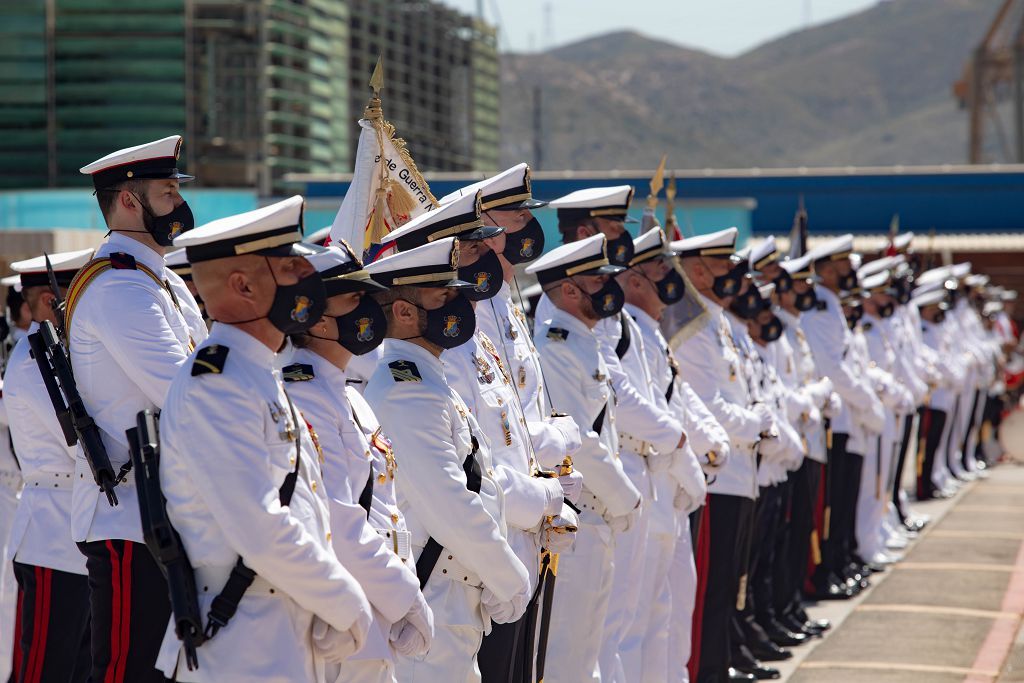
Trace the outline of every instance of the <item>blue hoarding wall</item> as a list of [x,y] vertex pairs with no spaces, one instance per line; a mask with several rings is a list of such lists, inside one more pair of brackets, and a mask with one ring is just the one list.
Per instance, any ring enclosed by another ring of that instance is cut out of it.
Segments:
[[[1024,168],[1018,166],[1000,169],[967,167],[835,171],[779,172],[775,171],[679,175],[677,199],[728,200],[747,198],[754,200],[748,226],[754,234],[778,234],[788,232],[801,195],[807,208],[813,232],[879,234],[887,231],[893,214],[899,214],[901,229],[925,232],[933,228],[939,233],[1012,232],[1024,230]],[[551,199],[579,189],[600,185],[632,184],[636,189],[635,214],[640,214],[651,176],[599,174],[589,176],[553,177],[557,174],[536,173],[533,182],[534,197]],[[348,182],[327,181],[306,183],[305,192],[309,198],[339,198],[346,192]],[[460,180],[432,180],[429,187],[437,198],[480,178],[479,174]],[[719,225],[705,225],[706,220],[718,221],[718,215],[702,215],[700,224],[693,223],[697,233],[737,224],[724,214]]]

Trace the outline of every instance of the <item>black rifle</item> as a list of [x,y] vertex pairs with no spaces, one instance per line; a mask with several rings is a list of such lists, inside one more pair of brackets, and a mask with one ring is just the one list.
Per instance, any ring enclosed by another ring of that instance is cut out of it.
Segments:
[[[114,489],[131,467],[130,461],[115,473],[95,422],[86,409],[79,393],[68,357],[52,323],[43,320],[37,332],[29,336],[31,348],[47,389],[57,417],[69,446],[73,444],[66,427],[69,422],[89,464],[95,482],[105,494],[110,505],[117,506],[118,502]],[[58,387],[60,392],[52,391]]]
[[159,470],[160,451],[159,446],[158,417],[152,411],[144,410],[137,414],[137,427],[126,431],[134,469],[140,515],[146,545],[160,566],[167,580],[176,634],[183,644],[188,670],[198,669],[197,648],[205,642],[194,572],[179,535],[173,527],[167,515],[165,502],[160,485]]

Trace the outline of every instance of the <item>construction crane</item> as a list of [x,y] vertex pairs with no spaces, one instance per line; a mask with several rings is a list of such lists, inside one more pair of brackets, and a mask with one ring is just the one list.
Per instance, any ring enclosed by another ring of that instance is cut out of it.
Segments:
[[[1024,0],[1004,0],[982,40],[974,50],[963,71],[962,77],[953,84],[953,92],[961,107],[969,110],[969,142],[968,157],[970,163],[982,163],[994,160],[986,158],[986,125],[991,122],[1000,149],[1005,160],[1024,163]],[[999,113],[999,104],[1012,98],[1013,108],[1014,138],[1011,144]]]

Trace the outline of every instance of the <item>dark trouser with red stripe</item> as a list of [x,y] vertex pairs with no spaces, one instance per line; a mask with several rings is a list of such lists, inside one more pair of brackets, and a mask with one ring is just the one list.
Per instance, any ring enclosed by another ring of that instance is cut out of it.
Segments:
[[801,606],[801,589],[809,575],[809,560],[812,544],[816,547],[816,553],[820,555],[820,536],[812,538],[816,529],[816,510],[824,465],[805,457],[800,469],[791,475],[788,540],[782,551],[775,576],[775,615],[779,616],[790,613]]
[[13,562],[14,574],[18,585],[17,634],[12,679],[13,683],[83,683],[89,679],[89,595],[87,576],[47,568]]
[[710,543],[708,551],[708,566],[704,568],[707,578],[700,624],[701,631],[696,683],[717,683],[728,679],[731,644],[730,624],[736,612],[739,595],[740,577],[746,576],[754,512],[754,500],[745,497],[710,493],[706,520],[710,527]]
[[919,410],[921,415],[919,433],[919,442],[917,460],[917,500],[927,500],[935,497],[935,487],[932,476],[936,458],[947,417],[946,411],[923,407]]
[[121,540],[105,540],[78,544],[80,551],[86,556],[91,603],[92,683],[162,683],[167,679],[154,666],[170,615],[170,607],[167,584],[157,564],[144,544]]

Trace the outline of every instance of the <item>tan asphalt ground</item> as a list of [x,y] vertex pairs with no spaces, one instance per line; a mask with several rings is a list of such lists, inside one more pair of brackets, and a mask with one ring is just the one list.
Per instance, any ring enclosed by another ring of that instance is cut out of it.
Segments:
[[1024,683],[1024,466],[1006,463],[990,471],[989,478],[969,483],[953,499],[912,504],[915,511],[931,515],[933,521],[908,549],[904,560],[872,578],[873,587],[852,601],[822,602],[808,610],[812,617],[832,619],[834,627],[827,637],[793,649],[794,658],[777,666],[791,683]]

